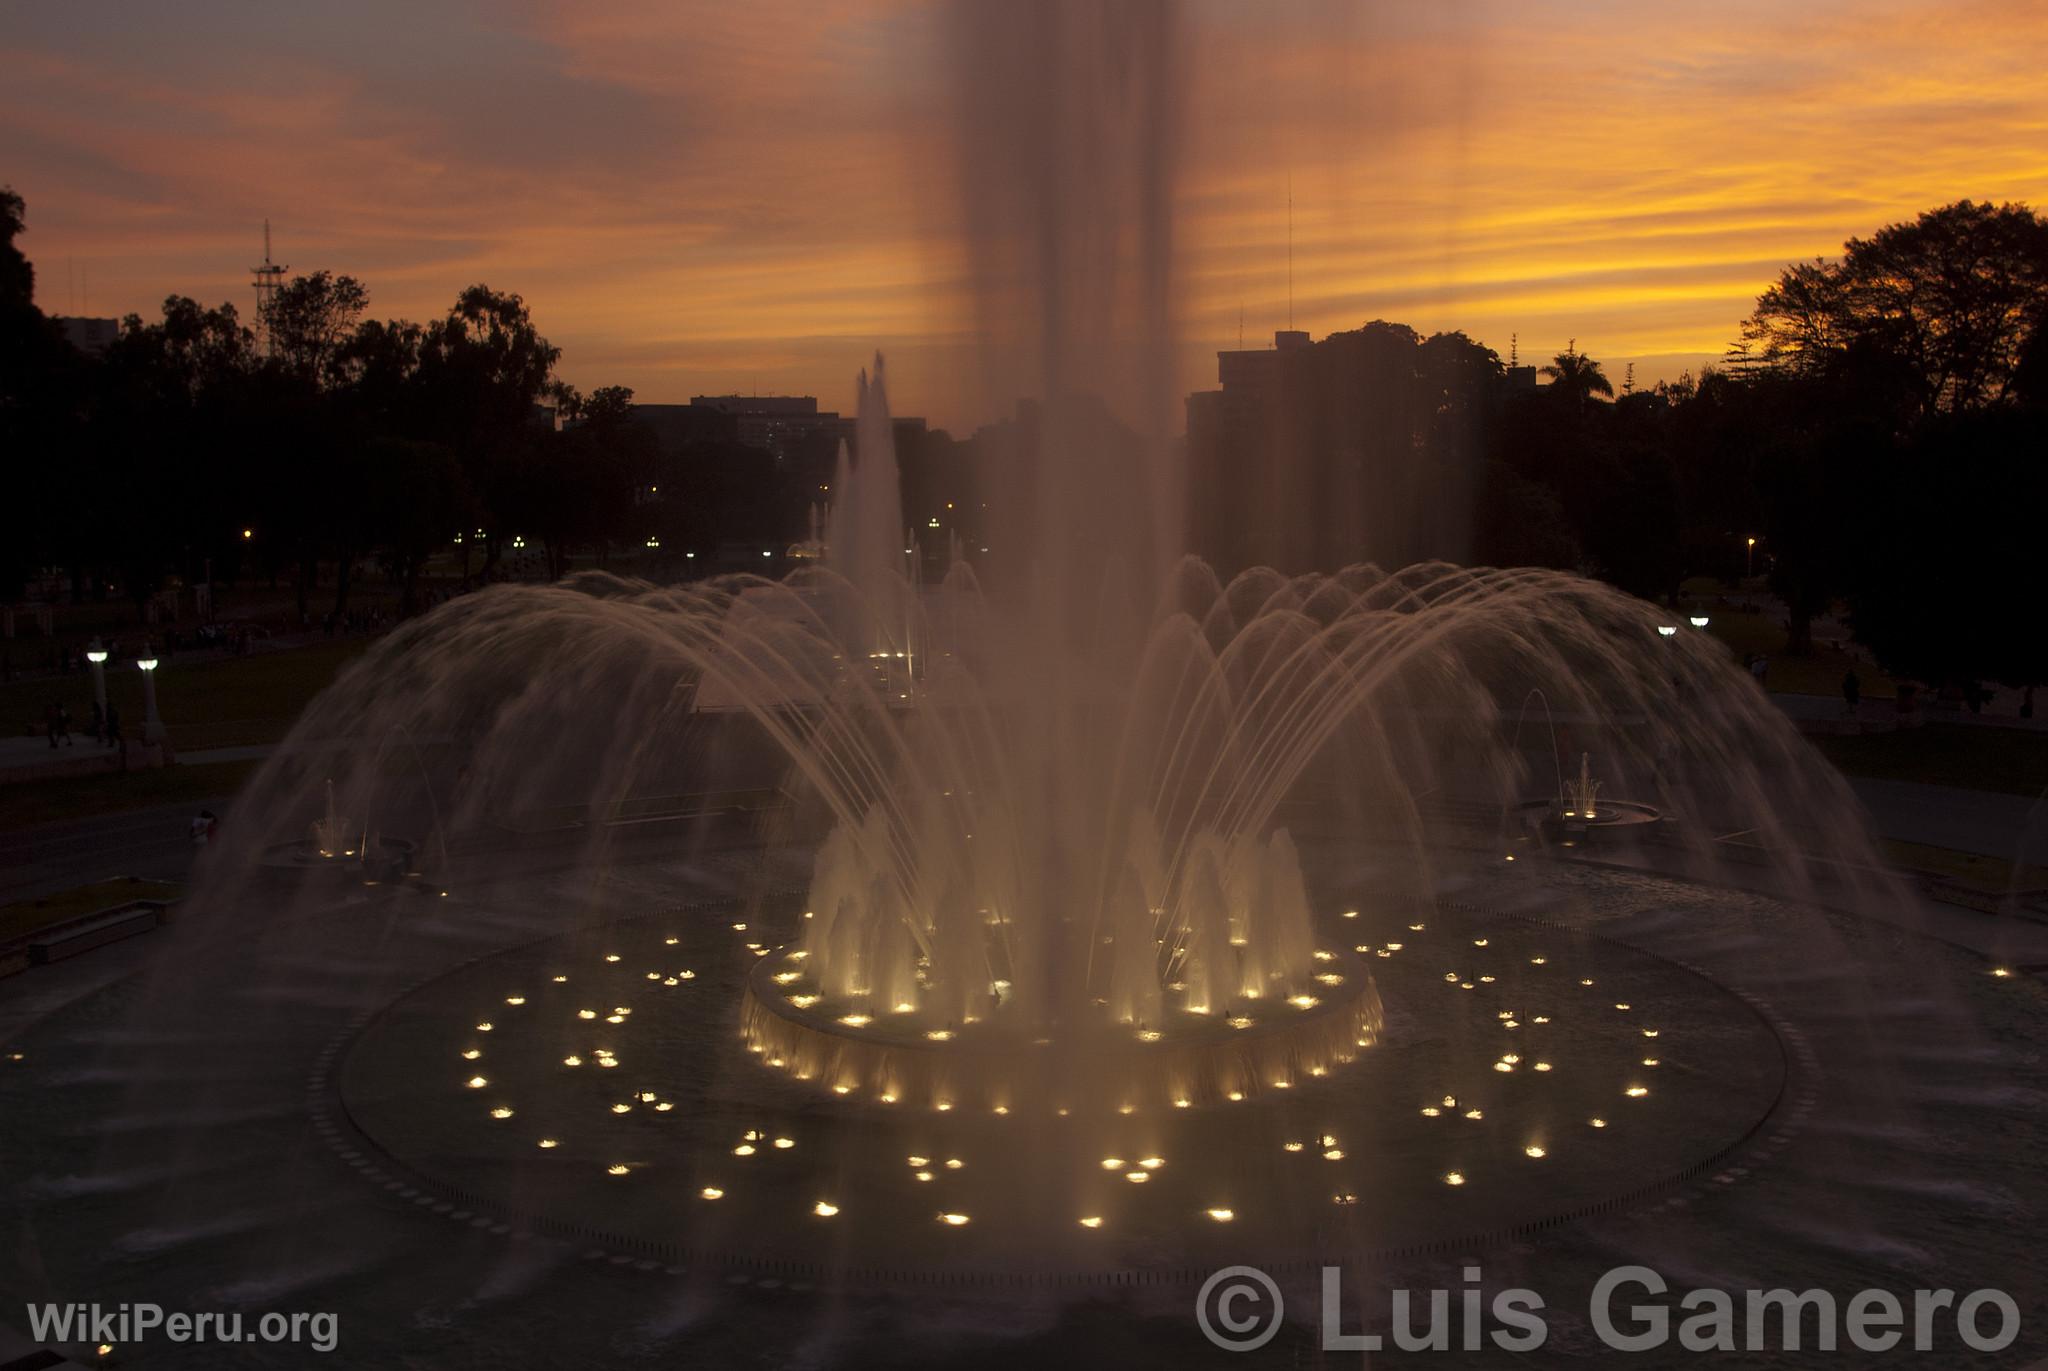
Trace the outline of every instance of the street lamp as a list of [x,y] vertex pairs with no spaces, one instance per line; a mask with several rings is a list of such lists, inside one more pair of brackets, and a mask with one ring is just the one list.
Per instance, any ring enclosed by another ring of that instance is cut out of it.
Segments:
[[85,656],[92,670],[95,699],[103,727],[107,709],[107,701],[104,665],[109,655],[97,635],[89,644]]
[[1710,622],[1709,616],[1703,615],[1694,615],[1689,617],[1689,622],[1694,628],[1703,630],[1707,628]]
[[137,659],[137,665],[143,674],[145,715],[143,738],[144,744],[161,743],[164,738],[164,730],[158,712],[154,680],[154,674],[159,660],[152,655]]
[[1747,545],[1746,552],[1746,576],[1754,576],[1754,549],[1758,541],[1755,536],[1748,536],[1746,541]]
[[1678,628],[1673,625],[1658,625],[1656,629],[1659,636],[1666,638],[1674,637],[1678,633]]

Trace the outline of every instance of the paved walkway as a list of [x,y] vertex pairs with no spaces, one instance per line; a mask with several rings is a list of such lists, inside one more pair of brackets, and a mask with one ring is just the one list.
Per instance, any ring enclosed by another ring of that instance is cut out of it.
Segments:
[[1868,811],[1874,828],[1883,837],[1999,858],[2048,865],[2048,803],[2019,796],[1893,780],[1850,778],[1850,785]]
[[197,851],[189,839],[189,822],[199,808],[208,808],[225,817],[229,800],[226,794],[218,798],[32,827],[0,834],[0,903],[36,898],[109,877],[126,875],[183,882]]

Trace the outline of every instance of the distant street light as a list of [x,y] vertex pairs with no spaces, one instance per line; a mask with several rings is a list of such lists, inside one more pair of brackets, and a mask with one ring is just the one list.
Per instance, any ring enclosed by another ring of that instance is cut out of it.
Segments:
[[158,665],[158,659],[152,656],[137,659],[137,665],[143,674],[145,715],[143,738],[144,744],[161,743],[164,738],[164,730],[159,716],[154,681],[154,673]]
[[1675,636],[1679,629],[1673,625],[1658,625],[1656,631],[1661,637],[1670,638]]
[[92,669],[95,699],[103,726],[106,716],[107,700],[104,665],[109,655],[97,635],[89,645],[85,655]]
[[1754,549],[1757,543],[1757,538],[1750,535],[1747,539],[1746,562],[1746,576],[1754,576]]
[[1703,630],[1707,628],[1710,622],[1709,616],[1703,615],[1695,615],[1689,617],[1689,622],[1694,628]]
[[241,536],[244,541],[248,541],[253,539],[253,529],[245,527],[242,531]]

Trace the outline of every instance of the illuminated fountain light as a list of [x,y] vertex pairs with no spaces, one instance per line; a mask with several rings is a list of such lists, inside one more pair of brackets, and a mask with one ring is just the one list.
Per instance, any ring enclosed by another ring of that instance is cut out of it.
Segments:
[[613,1104],[610,1108],[611,1112],[616,1115],[630,1112],[633,1106],[627,1103],[621,1102]]
[[1547,1155],[1546,1149],[1542,1145],[1531,1144],[1524,1148],[1525,1155],[1533,1159],[1541,1159]]
[[1623,1092],[1630,1098],[1641,1098],[1646,1096],[1650,1093],[1647,1087],[1640,1085],[1632,1085]]
[[1546,1073],[1552,1070],[1552,1064],[1546,1061],[1533,1062],[1533,1070]]
[[1589,1120],[1589,1125],[1596,1129],[1604,1129],[1607,1125],[1605,1118],[1594,1117]]
[[508,1119],[513,1116],[514,1112],[510,1107],[499,1106],[489,1111],[492,1118],[498,1120]]
[[756,1150],[754,1144],[744,1142],[737,1145],[732,1149],[733,1155],[740,1157],[748,1157],[755,1154]]
[[1083,1227],[1091,1230],[1101,1228],[1103,1221],[1102,1216],[1082,1216],[1077,1222]]
[[818,1217],[831,1218],[840,1212],[838,1205],[822,1199],[815,1202],[811,1212]]
[[526,1004],[526,997],[522,995],[513,995],[506,997],[505,1003],[510,1006],[520,1006]]
[[963,1213],[951,1212],[943,1212],[938,1215],[939,1221],[949,1226],[957,1227],[966,1225],[970,1221],[969,1216]]
[[1213,1221],[1221,1223],[1231,1222],[1235,1217],[1233,1209],[1222,1207],[1212,1207],[1205,1211],[1207,1216]]
[[1484,1118],[1483,1111],[1479,1108],[1469,1108],[1464,1114],[1463,1117],[1471,1121],[1480,1121]]
[[928,1170],[920,1170],[914,1173],[914,1179],[919,1182],[931,1182],[934,1178],[934,1173]]
[[603,959],[607,963],[618,963],[621,959],[619,954],[613,953],[611,954],[606,954]]
[[1143,1170],[1133,1170],[1125,1173],[1125,1178],[1129,1183],[1140,1184],[1150,1181],[1150,1173]]
[[1644,1029],[1641,1034],[1646,1038],[1653,1039],[1659,1036],[1659,1030],[1655,1029]]
[[725,1193],[723,1189],[713,1186],[704,1186],[699,1192],[700,1197],[706,1200],[716,1200],[722,1198]]
[[485,1077],[478,1075],[471,1078],[465,1083],[469,1089],[480,1089],[487,1085],[488,1081]]
[[1642,1059],[1642,1065],[1646,1067],[1654,1068],[1660,1065],[1660,1059],[1652,1057]]
[[1456,1171],[1446,1172],[1443,1178],[1445,1184],[1454,1187],[1461,1186],[1466,1183],[1466,1178],[1462,1172]]
[[946,1159],[944,1163],[945,1168],[949,1170],[958,1170],[963,1169],[965,1165],[964,1161],[956,1157]]
[[597,1018],[597,1011],[586,1008],[577,1010],[577,1017],[581,1020],[593,1020]]
[[560,984],[567,983],[569,978],[565,975],[557,975],[552,977],[553,983]]
[[1164,1159],[1156,1156],[1140,1159],[1138,1165],[1147,1170],[1155,1170],[1164,1165]]
[[488,1032],[493,1031],[493,1025],[490,1021],[479,1022],[475,1027],[478,1032]]
[[465,1060],[474,1060],[480,1058],[482,1054],[480,1050],[475,1048],[471,1048],[463,1051],[460,1055]]
[[787,1150],[795,1147],[795,1139],[784,1136],[778,1136],[773,1141],[773,1146],[779,1150]]
[[626,1163],[613,1163],[607,1169],[607,1174],[614,1176],[623,1176],[629,1174],[630,1168]]
[[545,1137],[537,1140],[537,1146],[544,1150],[551,1150],[556,1148],[560,1145],[557,1139]]

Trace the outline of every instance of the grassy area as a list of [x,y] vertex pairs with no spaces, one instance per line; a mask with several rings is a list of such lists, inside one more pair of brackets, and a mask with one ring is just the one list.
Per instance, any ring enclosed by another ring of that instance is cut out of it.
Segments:
[[1901,868],[1930,875],[1946,877],[1967,888],[1993,894],[2001,894],[2014,889],[2036,889],[2048,887],[2048,868],[2030,864],[2017,866],[2009,860],[1887,838],[1882,845],[1889,859]]
[[1923,727],[1879,734],[1816,737],[1810,741],[1846,775],[1917,782],[2035,797],[2048,787],[2048,734],[2023,730],[1932,723]]
[[260,763],[254,760],[200,766],[178,765],[126,773],[108,773],[41,780],[0,787],[0,831],[12,831],[44,823],[92,817],[157,806],[222,799],[236,793]]
[[1896,684],[1872,663],[1860,662],[1829,644],[1816,643],[1808,656],[1786,656],[1787,633],[1784,627],[1766,614],[1707,603],[1698,612],[1711,616],[1708,632],[1725,644],[1738,664],[1759,651],[1770,658],[1767,686],[1774,691],[1838,697],[1844,673],[1853,667],[1859,677],[1865,699],[1895,699]]
[[133,900],[172,900],[180,894],[181,887],[173,883],[130,877],[120,877],[77,887],[38,899],[21,901],[0,906],[0,942],[11,940],[63,921],[114,907]]
[[[180,750],[278,741],[308,703],[345,665],[366,650],[370,639],[357,637],[324,641],[304,647],[181,666],[175,657],[164,661],[157,674],[158,706],[174,746]],[[75,731],[89,727],[93,697],[89,671],[69,676],[15,681],[0,685],[0,726],[17,733],[41,734],[49,701],[60,698],[71,710]],[[115,671],[110,663],[108,682],[109,699],[121,713],[124,732],[132,739],[140,737],[144,714],[140,674],[131,664]]]

